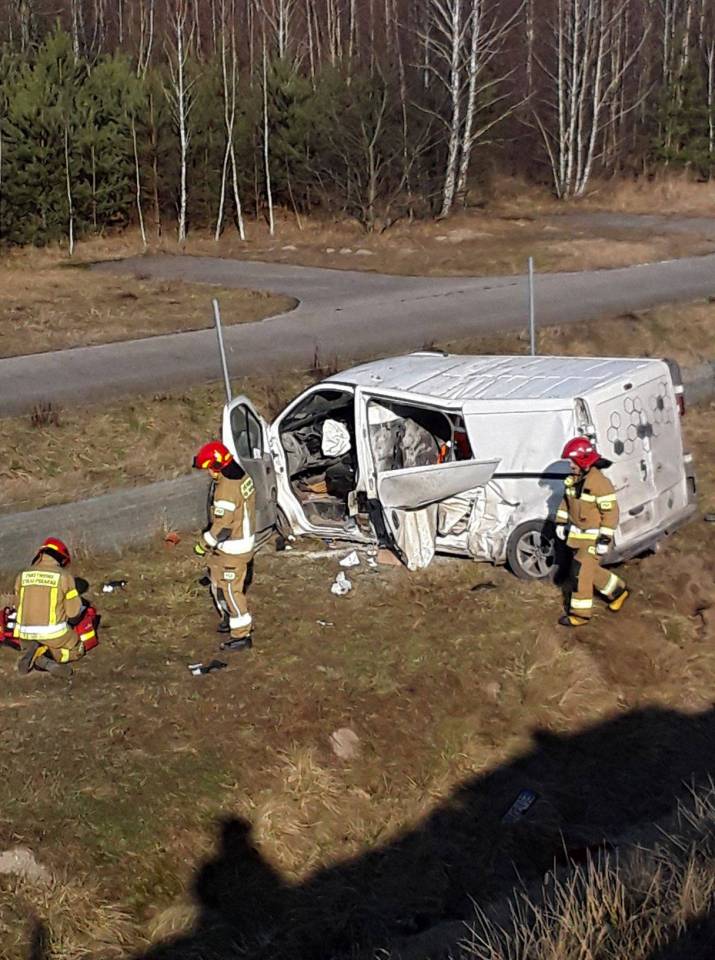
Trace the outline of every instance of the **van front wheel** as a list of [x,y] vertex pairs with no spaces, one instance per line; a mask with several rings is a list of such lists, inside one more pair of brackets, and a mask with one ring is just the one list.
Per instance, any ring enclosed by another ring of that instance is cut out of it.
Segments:
[[557,545],[553,522],[541,520],[531,520],[519,525],[510,536],[507,546],[507,562],[512,572],[520,579],[526,580],[551,578],[557,571]]

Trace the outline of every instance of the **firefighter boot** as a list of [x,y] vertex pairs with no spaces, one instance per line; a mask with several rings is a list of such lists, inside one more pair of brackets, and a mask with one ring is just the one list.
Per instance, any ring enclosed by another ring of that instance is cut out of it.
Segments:
[[234,652],[246,649],[252,649],[252,636],[250,635],[246,637],[234,638],[224,641],[220,645],[220,650],[230,652]]
[[229,613],[226,611],[224,611],[220,622],[217,628],[217,632],[220,634],[226,634],[230,633]]
[[48,672],[54,677],[60,679],[69,679],[73,674],[73,670],[69,663],[59,663],[51,658],[44,655],[36,656],[34,663],[35,668],[44,672]]
[[618,612],[629,597],[629,592],[625,585],[623,585],[610,600],[608,604],[609,609],[614,612]]
[[558,624],[570,628],[574,628],[586,625],[589,621],[586,619],[570,614],[564,614],[559,619]]
[[17,670],[22,675],[27,675],[33,668],[36,664],[36,661],[47,648],[42,646],[38,642],[32,641],[24,641],[24,645],[25,649],[17,663]]

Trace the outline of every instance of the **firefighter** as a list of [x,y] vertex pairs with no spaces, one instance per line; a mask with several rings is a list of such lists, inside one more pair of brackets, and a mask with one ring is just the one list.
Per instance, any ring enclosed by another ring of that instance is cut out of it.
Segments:
[[194,468],[208,471],[214,482],[210,511],[211,522],[194,548],[196,555],[207,558],[211,592],[216,607],[222,618],[218,628],[220,633],[230,633],[230,638],[219,646],[224,650],[250,649],[252,645],[252,618],[247,605],[245,588],[252,575],[252,569],[255,537],[255,492],[253,482],[224,445],[216,441],[211,441],[200,448],[193,461]]
[[611,465],[609,461],[602,458],[588,437],[577,437],[568,442],[562,451],[562,458],[571,460],[572,472],[565,480],[564,496],[556,515],[556,535],[573,550],[571,585],[568,611],[558,622],[567,628],[586,625],[592,616],[594,588],[604,596],[611,611],[619,611],[629,595],[625,583],[616,574],[602,569],[601,562],[610,550],[617,528],[619,516],[616,494],[612,484],[602,471]]
[[69,565],[71,558],[68,548],[62,541],[50,536],[41,545],[29,568],[18,573],[15,584],[17,610],[14,637],[19,640],[23,651],[18,663],[18,671],[24,675],[35,669],[48,672],[57,677],[66,678],[72,675],[70,663],[79,659],[97,643],[93,623],[85,623],[86,612],[74,578],[65,568]]

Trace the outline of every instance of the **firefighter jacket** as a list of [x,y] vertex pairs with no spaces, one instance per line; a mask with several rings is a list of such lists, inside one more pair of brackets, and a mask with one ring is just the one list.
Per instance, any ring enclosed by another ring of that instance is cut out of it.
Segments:
[[15,638],[43,643],[63,637],[81,617],[82,603],[72,575],[64,571],[55,559],[42,553],[40,557],[32,566],[18,575],[15,582],[15,592],[17,599],[17,621],[14,633]]
[[616,495],[613,485],[596,465],[584,473],[568,475],[565,479],[564,497],[557,511],[556,520],[557,524],[568,524],[568,545],[572,547],[587,546],[600,539],[613,540],[618,525],[619,515]]
[[234,556],[253,553],[255,542],[255,491],[252,479],[234,462],[225,467],[215,485],[210,510],[211,525],[203,534],[205,544],[219,553]]

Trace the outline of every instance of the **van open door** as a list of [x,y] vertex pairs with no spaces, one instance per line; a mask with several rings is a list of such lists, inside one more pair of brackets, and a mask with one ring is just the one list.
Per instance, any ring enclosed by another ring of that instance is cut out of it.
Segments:
[[[418,569],[428,565],[435,553],[437,506],[440,502],[484,485],[490,480],[500,461],[495,459],[481,461],[473,459],[390,468],[374,448],[368,404],[393,404],[396,398],[357,388],[356,393],[356,432],[361,488],[372,508],[373,516],[379,516],[387,533],[410,569]],[[449,410],[441,411],[438,405],[420,408],[416,405],[413,410],[421,409],[429,416],[442,414],[447,419],[453,412]]]
[[266,423],[246,396],[239,396],[224,406],[222,425],[222,439],[236,460],[252,479],[256,490],[256,538],[259,543],[268,538],[275,528],[277,515],[277,489],[274,463],[268,443],[268,431]]

